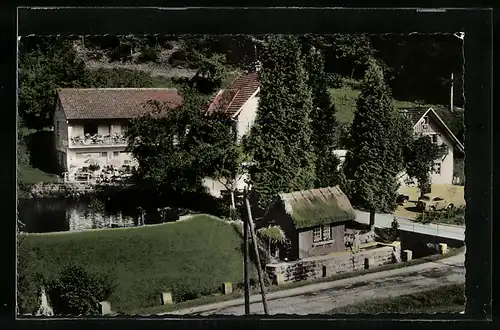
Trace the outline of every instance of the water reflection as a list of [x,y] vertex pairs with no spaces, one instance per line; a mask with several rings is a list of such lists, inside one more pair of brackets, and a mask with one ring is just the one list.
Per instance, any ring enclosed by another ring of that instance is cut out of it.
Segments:
[[178,219],[178,212],[173,209],[162,209],[146,210],[138,208],[116,207],[109,207],[104,211],[95,212],[89,209],[89,200],[83,200],[78,201],[66,199],[47,198],[45,199],[20,199],[18,205],[18,215],[19,219],[24,225],[22,229],[25,232],[37,233],[71,231],[78,231],[92,229],[114,228],[121,227],[130,227],[174,221]]

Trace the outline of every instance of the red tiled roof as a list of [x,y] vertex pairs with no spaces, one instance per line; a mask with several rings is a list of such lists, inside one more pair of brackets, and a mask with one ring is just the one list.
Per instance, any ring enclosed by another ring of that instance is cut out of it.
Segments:
[[260,85],[260,80],[258,72],[250,72],[240,76],[229,85],[227,89],[218,93],[210,105],[208,109],[209,112],[217,109],[226,113],[231,116],[235,115],[249,98],[256,92]]
[[58,90],[58,97],[67,120],[76,119],[129,119],[143,114],[147,111],[145,107],[148,101],[153,100],[165,103],[172,107],[178,107],[182,102],[182,97],[176,89],[154,88],[97,88],[92,89],[62,89]]

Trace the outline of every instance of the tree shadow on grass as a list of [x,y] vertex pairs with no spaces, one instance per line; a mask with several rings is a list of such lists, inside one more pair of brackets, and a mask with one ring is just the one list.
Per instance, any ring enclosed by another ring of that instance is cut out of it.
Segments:
[[406,209],[405,210],[412,212],[419,213],[420,213],[420,210],[415,206],[408,206],[404,208]]
[[54,131],[37,131],[30,134],[25,137],[26,146],[29,152],[30,158],[30,164],[35,168],[37,168],[47,173],[59,174],[59,171],[56,159],[55,148]]

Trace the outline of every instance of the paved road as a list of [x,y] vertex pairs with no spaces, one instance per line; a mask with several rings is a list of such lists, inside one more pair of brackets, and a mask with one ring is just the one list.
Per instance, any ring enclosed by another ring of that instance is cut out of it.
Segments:
[[[375,273],[337,281],[310,285],[293,289],[272,293],[268,295],[269,314],[294,314],[303,315],[324,313],[336,308],[375,298],[383,298],[418,292],[448,284],[457,283],[465,283],[465,269],[464,265],[465,255],[461,254],[456,256],[429,263]],[[174,312],[174,314],[210,315],[214,314],[225,315],[244,315],[243,299],[192,308]],[[263,309],[259,294],[251,297],[251,312],[257,314],[263,314]]]
[[[465,226],[459,226],[436,224],[420,224],[408,218],[400,217],[396,217],[401,230],[410,231],[435,236],[462,241],[465,241]],[[390,227],[393,220],[393,215],[389,214],[378,214],[375,219],[375,227],[380,228],[386,228]],[[369,224],[369,213],[360,211],[356,211],[356,221],[362,223]]]

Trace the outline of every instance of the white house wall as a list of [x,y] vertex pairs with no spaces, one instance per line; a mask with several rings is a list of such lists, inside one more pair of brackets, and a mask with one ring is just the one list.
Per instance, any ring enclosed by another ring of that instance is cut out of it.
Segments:
[[419,133],[423,135],[430,135],[437,134],[437,145],[446,144],[448,148],[448,153],[435,162],[441,162],[441,169],[440,174],[431,173],[431,180],[432,184],[452,184],[453,180],[454,164],[454,142],[449,138],[447,134],[444,134],[440,128],[436,123],[436,120],[430,115],[426,128],[423,124],[423,118],[416,124],[414,129],[416,133]]
[[72,149],[68,149],[68,160],[69,170],[76,168],[88,167],[91,163],[95,163],[102,167],[108,165],[112,165],[116,167],[120,167],[123,165],[135,165],[136,162],[130,152],[125,152],[125,147],[100,147],[98,148]]
[[[138,165],[131,153],[125,151],[127,145],[106,145],[76,146],[71,144],[71,137],[84,137],[84,125],[82,121],[67,121],[58,103],[54,117],[56,136],[56,149],[59,153],[58,157],[58,161],[63,170],[72,173],[80,168],[89,166],[91,160],[101,166],[110,165],[117,167],[124,165]],[[111,133],[124,134],[121,122],[115,122],[110,125],[109,122],[98,122],[98,135],[108,135],[111,128]],[[57,132],[59,126],[59,135]]]
[[258,90],[246,101],[242,107],[240,112],[237,117],[237,138],[238,142],[242,140],[240,139],[249,132],[251,127],[254,123],[257,115],[257,111],[258,107],[259,97],[256,96],[260,89],[256,89]]
[[[124,134],[125,132],[124,128],[121,122],[98,122],[98,135],[103,135],[103,136],[116,133],[117,134]],[[69,129],[69,136],[72,137],[84,136],[84,126],[83,122],[77,121],[79,122],[70,122]]]
[[55,137],[56,149],[64,152],[67,146],[68,136],[68,125],[67,120],[64,113],[61,108],[59,102],[57,102],[56,110],[54,114],[54,131],[56,135]]

